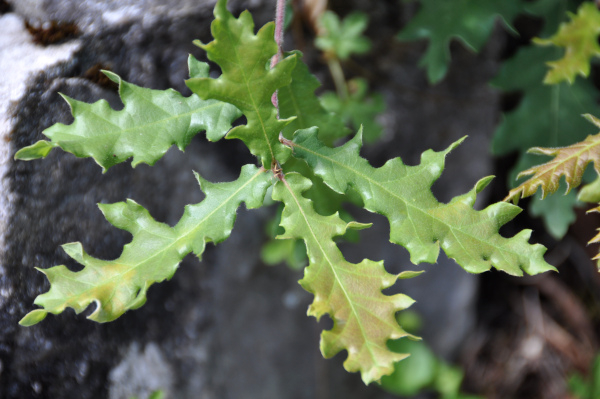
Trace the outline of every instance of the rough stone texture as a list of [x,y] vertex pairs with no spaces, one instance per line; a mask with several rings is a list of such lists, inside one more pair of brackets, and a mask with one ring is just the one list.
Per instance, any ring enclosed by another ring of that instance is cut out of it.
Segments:
[[[152,388],[161,386],[170,398],[234,399],[327,398],[392,398],[375,387],[365,387],[357,374],[348,374],[342,369],[343,353],[332,360],[322,360],[318,350],[318,332],[326,325],[304,315],[311,297],[295,283],[301,276],[282,267],[267,268],[257,258],[270,210],[240,211],[232,237],[217,247],[208,247],[201,264],[191,257],[184,261],[172,281],[152,286],[147,305],[108,324],[98,325],[68,311],[27,329],[16,323],[31,308],[35,296],[49,289],[44,277],[34,267],[46,268],[58,264],[77,267],[60,249],[60,244],[79,240],[93,256],[108,259],[118,256],[129,235],[108,225],[95,205],[132,198],[144,205],[157,220],[173,224],[180,218],[185,203],[198,202],[202,197],[190,170],[195,170],[212,181],[234,180],[242,164],[254,161],[239,143],[232,141],[210,144],[198,136],[184,154],[172,149],[155,167],[119,165],[103,175],[93,160],[81,160],[55,149],[47,159],[30,162],[12,162],[15,150],[39,140],[42,130],[57,122],[69,123],[71,116],[58,91],[85,102],[105,98],[114,106],[121,104],[113,88],[102,86],[88,79],[94,66],[108,67],[130,82],[153,88],[173,87],[184,92],[187,53],[203,56],[190,42],[195,38],[208,42],[213,1],[185,0],[110,1],[106,0],[13,0],[13,12],[0,17],[0,24],[22,18],[40,26],[53,20],[76,22],[83,33],[77,39],[43,48],[24,41],[0,48],[0,73],[19,88],[9,96],[12,106],[6,106],[5,82],[0,82],[0,120],[6,129],[0,149],[6,168],[2,182],[5,242],[0,269],[0,398],[127,398],[134,393],[144,399]],[[431,89],[417,63],[423,44],[399,44],[391,38],[411,13],[396,1],[367,2],[331,0],[331,6],[341,13],[360,8],[372,17],[369,34],[374,41],[374,57],[364,57],[347,66],[350,75],[365,75],[385,96],[389,107],[382,120],[387,129],[383,144],[365,149],[365,154],[376,165],[387,157],[401,155],[408,163],[416,163],[425,148],[442,149],[467,133],[471,137],[449,157],[447,172],[435,189],[441,200],[469,190],[478,178],[489,174],[488,145],[498,113],[497,97],[485,83],[495,71],[498,38],[478,56],[453,46],[454,63],[446,80]],[[448,356],[455,352],[471,323],[476,280],[448,261],[441,259],[438,265],[426,265],[427,274],[400,287],[414,298],[427,323],[423,335],[439,353]],[[386,221],[376,216],[361,214],[361,221],[374,218],[384,223],[363,233],[362,245],[343,248],[350,259],[384,259],[389,270],[405,270],[411,268],[404,249],[388,244]],[[273,5],[265,0],[230,1],[234,13],[250,6],[259,27],[272,15]],[[52,52],[52,61],[31,69],[23,69],[24,57],[8,55],[18,49],[36,60]],[[328,81],[326,70],[309,45],[304,54],[317,75]]]
[[109,398],[113,399],[126,398],[137,395],[147,397],[157,390],[163,390],[167,392],[172,392],[174,379],[173,371],[158,345],[152,342],[146,344],[144,351],[140,353],[139,344],[134,341],[131,345],[124,358],[109,374],[109,379],[111,383],[109,394]]

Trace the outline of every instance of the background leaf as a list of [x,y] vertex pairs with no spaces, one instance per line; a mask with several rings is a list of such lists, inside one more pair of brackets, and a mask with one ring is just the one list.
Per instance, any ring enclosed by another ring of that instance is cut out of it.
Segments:
[[[565,146],[584,139],[587,135],[595,133],[593,126],[579,116],[583,113],[600,114],[599,97],[597,91],[589,81],[578,79],[571,85],[564,83],[550,86],[542,83],[546,69],[542,62],[554,59],[560,54],[558,49],[550,47],[527,46],[518,51],[512,58],[505,62],[496,78],[492,81],[493,85],[507,92],[522,93],[522,97],[514,110],[505,114],[492,139],[492,152],[496,155],[505,155],[516,152],[519,156],[509,175],[508,187],[518,186],[517,176],[519,172],[530,168],[539,163],[539,158],[527,152],[529,148],[537,146],[548,147],[556,147]],[[537,204],[535,198],[530,204],[530,213],[541,216],[547,229],[554,232],[554,236],[560,232],[566,232],[572,218],[564,215],[574,215],[572,196],[570,200],[561,198],[559,206],[548,206]]]
[[335,92],[327,92],[323,93],[320,99],[323,106],[327,111],[332,112],[340,116],[346,124],[352,126],[356,132],[362,125],[365,136],[364,138],[367,143],[373,143],[381,136],[383,129],[381,125],[376,121],[376,117],[385,111],[385,102],[381,94],[376,93],[371,96],[367,94],[368,84],[364,79],[357,78],[348,81],[349,96],[343,100]]
[[[576,215],[574,207],[580,204],[577,200],[577,195],[572,191],[562,195],[555,195],[542,199],[541,193],[536,194],[530,204],[529,211],[533,217],[544,217],[545,227],[548,233],[558,241],[565,236],[569,227],[576,219]],[[566,187],[562,181],[559,191],[566,192]]]
[[319,23],[319,29],[318,36],[315,41],[315,45],[320,49],[326,53],[331,53],[336,58],[342,60],[346,60],[353,54],[362,54],[368,52],[371,46],[370,40],[362,35],[368,24],[368,18],[365,14],[358,12],[351,13],[342,20],[332,11],[327,11],[322,14]]
[[408,41],[429,39],[429,44],[426,52],[419,64],[426,68],[428,78],[431,83],[437,83],[446,75],[450,58],[449,42],[454,38],[458,39],[470,49],[476,52],[480,50],[489,37],[499,17],[508,27],[510,22],[522,9],[521,0],[446,0],[442,1],[434,0],[419,0],[421,7],[418,12],[401,31],[398,35],[398,39]]
[[296,130],[315,126],[319,128],[319,139],[331,146],[335,140],[349,135],[352,131],[346,127],[340,117],[331,111],[324,108],[321,102],[314,92],[322,85],[315,76],[311,74],[307,67],[301,59],[301,53],[297,51],[289,54],[296,54],[298,60],[292,73],[292,80],[290,84],[279,89],[278,94],[280,113],[281,118],[290,118],[295,116],[297,118],[292,121],[284,128],[283,133],[286,138],[291,138]]
[[549,84],[554,84],[566,81],[573,83],[577,74],[585,77],[589,76],[590,71],[590,62],[592,58],[600,56],[600,46],[598,43],[598,36],[600,33],[600,12],[594,2],[583,2],[580,7],[577,14],[568,13],[571,21],[561,24],[558,32],[548,39],[534,39],[534,43],[541,45],[553,45],[565,48],[565,53],[562,59],[546,63],[552,68],[546,75],[544,79],[544,83]]

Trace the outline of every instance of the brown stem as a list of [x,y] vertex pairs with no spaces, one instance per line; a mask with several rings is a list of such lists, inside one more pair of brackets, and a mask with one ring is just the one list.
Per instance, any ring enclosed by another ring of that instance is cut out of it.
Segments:
[[[278,48],[277,52],[271,61],[271,68],[275,67],[276,64],[281,60],[283,53],[282,49],[283,45],[284,34],[284,26],[285,16],[286,0],[277,0],[275,23],[275,39]],[[272,97],[272,101],[273,105],[277,108],[279,114],[277,92],[275,92]]]

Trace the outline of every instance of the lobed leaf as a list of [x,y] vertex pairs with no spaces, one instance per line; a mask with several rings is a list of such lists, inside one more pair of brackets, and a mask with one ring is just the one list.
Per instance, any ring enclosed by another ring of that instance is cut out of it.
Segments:
[[311,74],[306,65],[301,59],[302,54],[298,51],[289,54],[295,54],[298,60],[292,73],[292,80],[290,84],[279,89],[278,95],[280,114],[281,118],[290,118],[295,116],[296,118],[284,128],[283,133],[286,138],[291,138],[293,134],[296,130],[315,126],[319,128],[319,138],[327,144],[332,144],[338,138],[345,137],[351,133],[350,129],[346,128],[343,121],[335,114],[325,109],[316,95],[315,92],[321,85],[315,76]]
[[[392,352],[387,346],[387,340],[409,336],[396,322],[395,313],[410,306],[414,301],[403,294],[386,296],[380,291],[393,285],[399,277],[385,271],[382,261],[376,262],[364,259],[359,265],[347,262],[332,239],[344,234],[348,228],[364,228],[369,226],[356,223],[345,223],[338,215],[322,216],[314,211],[311,201],[303,197],[302,193],[310,188],[311,181],[296,173],[287,173],[283,181],[277,182],[273,191],[273,198],[285,204],[280,225],[285,228],[285,233],[277,238],[288,239],[303,239],[307,249],[309,264],[300,283],[303,288],[316,295],[308,310],[308,314],[318,319],[325,314],[329,314],[333,320],[333,328],[322,332],[320,346],[323,356],[328,358],[345,349],[348,354],[343,366],[350,372],[360,371],[363,381],[367,384],[393,372],[395,363],[409,355]],[[414,275],[403,275],[407,278]]]
[[[315,126],[319,128],[320,139],[330,145],[337,139],[347,136],[350,132],[338,116],[325,110],[314,91],[322,85],[309,71],[307,67],[301,59],[302,54],[298,51],[294,51],[298,60],[292,73],[292,82],[278,90],[279,110],[281,117],[286,118],[295,116],[296,118],[284,128],[283,133],[284,137],[291,138],[296,130]],[[342,210],[342,202],[348,198],[333,191],[323,183],[303,161],[291,157],[282,167],[285,172],[295,171],[309,178],[314,183],[305,195],[313,201],[317,212],[323,215],[329,215]],[[275,240],[275,234],[270,234],[271,240],[266,242],[262,249],[263,261],[268,264],[276,264],[285,261],[293,270],[305,267],[306,251],[304,245],[296,240]]]
[[419,0],[421,7],[418,12],[402,30],[398,35],[398,39],[407,41],[429,39],[429,44],[426,52],[420,62],[421,66],[426,68],[428,78],[431,83],[437,83],[445,76],[450,60],[449,42],[454,38],[460,39],[462,43],[470,49],[476,52],[480,50],[487,40],[495,26],[496,19],[500,18],[510,28],[509,23],[522,9],[521,0],[446,0],[442,1],[434,0]]
[[279,133],[291,120],[278,120],[277,110],[271,102],[271,97],[276,90],[290,84],[292,72],[296,62],[296,56],[292,55],[282,59],[273,69],[268,69],[269,61],[278,51],[274,38],[274,23],[267,23],[254,35],[254,23],[250,12],[244,11],[237,20],[226,8],[227,0],[218,0],[214,10],[215,19],[210,27],[214,38],[212,42],[205,44],[195,41],[197,45],[206,51],[208,58],[220,66],[222,73],[218,79],[204,78],[192,78],[186,81],[187,86],[202,98],[220,100],[234,105],[241,110],[247,119],[247,124],[235,127],[226,135],[228,139],[238,138],[244,142],[251,152],[259,158],[265,168],[270,168],[274,160],[284,163],[291,151],[279,142]]
[[581,188],[578,194],[577,199],[581,201],[595,203],[600,203],[600,176],[597,176],[593,182],[588,184]]
[[[492,82],[495,87],[507,92],[522,92],[523,96],[514,110],[506,114],[496,131],[492,143],[492,149],[495,155],[505,155],[515,151],[524,153],[533,146],[562,146],[584,138],[594,132],[593,127],[578,116],[582,113],[600,113],[600,108],[597,103],[599,98],[597,92],[587,80],[578,80],[572,85],[563,84],[551,86],[543,85],[542,82],[546,69],[542,63],[555,57],[558,51],[553,48],[527,47],[518,51],[514,57],[504,63],[499,73]],[[540,117],[532,118],[531,115],[541,115]],[[525,160],[518,162],[524,164]]]
[[534,43],[547,46],[552,45],[565,48],[565,53],[562,59],[546,63],[551,68],[545,76],[544,83],[549,84],[554,84],[566,81],[573,83],[577,74],[586,78],[590,72],[590,62],[592,58],[600,56],[600,46],[598,43],[598,36],[600,33],[600,12],[594,2],[583,2],[580,7],[577,14],[568,13],[571,20],[560,25],[558,32],[548,39],[533,39]]
[[512,238],[503,238],[498,232],[499,228],[520,213],[520,208],[504,202],[491,205],[479,212],[473,209],[477,194],[491,181],[491,176],[480,180],[470,192],[454,198],[449,204],[438,203],[430,189],[443,171],[445,155],[461,142],[455,143],[443,152],[426,151],[421,158],[421,165],[407,166],[398,158],[392,159],[380,168],[374,168],[358,154],[363,141],[360,131],[352,140],[340,147],[328,148],[318,141],[315,129],[298,130],[293,141],[294,154],[305,160],[332,190],[343,193],[352,188],[362,196],[365,209],[387,216],[390,223],[390,241],[403,246],[409,251],[413,263],[425,262],[434,263],[438,258],[440,245],[449,258],[453,259],[467,271],[477,273],[489,270],[492,266],[513,275],[522,275],[522,270],[531,275],[555,269],[543,260],[545,248],[539,244],[531,245],[527,243],[532,231],[524,230]]
[[[532,176],[526,181],[510,191],[505,200],[512,200],[516,202],[521,198],[532,196],[540,187],[542,191],[542,198],[557,191],[561,179],[564,175],[567,186],[567,192],[581,183],[586,166],[592,161],[595,166],[596,172],[600,174],[600,134],[589,136],[583,141],[566,147],[556,148],[547,148],[537,147],[531,148],[528,152],[539,155],[554,156],[552,161],[530,168],[520,173],[518,177],[527,176]],[[587,113],[584,117],[600,128],[600,120]]]
[[[590,244],[596,244],[600,243],[600,232],[597,234],[587,243]],[[594,260],[598,260],[598,268],[600,272],[600,253],[598,253],[595,257],[591,258]],[[600,206],[589,210],[587,213],[591,213],[595,212],[596,213],[600,213]],[[600,228],[596,230],[600,231]]]
[[[544,218],[546,231],[557,240],[562,239],[567,232],[569,227],[577,218],[574,208],[580,204],[578,196],[572,191],[564,195],[550,196],[542,200],[541,192],[536,193],[533,200],[530,202],[529,209],[531,216]],[[561,182],[561,190],[564,183]]]
[[[587,135],[595,133],[593,126],[578,116],[582,113],[600,114],[600,107],[598,103],[598,92],[588,80],[577,79],[571,86],[566,82],[551,86],[541,84],[547,69],[542,62],[557,58],[559,51],[556,47],[545,47],[529,46],[518,51],[514,57],[503,63],[500,72],[493,82],[496,87],[509,92],[522,92],[522,96],[516,108],[504,116],[494,135],[492,142],[492,150],[495,155],[503,155],[518,152],[518,160],[509,175],[509,187],[513,188],[517,185],[516,178],[518,172],[528,169],[539,163],[534,155],[527,153],[528,149],[535,146],[544,147],[561,147],[584,139]],[[574,195],[560,200],[562,205],[554,207],[538,204],[534,201],[530,202],[530,213],[541,215],[548,230],[557,234],[567,231],[569,223],[575,218],[574,205]]]
[[[368,94],[368,83],[363,79],[358,78],[348,81],[349,94],[347,98],[341,99],[335,92],[327,92],[323,93],[320,99],[322,104],[325,109],[338,115],[343,119],[345,123],[352,126],[357,130],[362,126],[366,133],[364,138],[367,143],[373,143],[380,137],[383,132],[382,126],[376,121],[376,117],[380,114],[385,111],[385,102],[381,93],[376,93],[370,97]],[[305,126],[307,128],[312,126]]]
[[564,21],[568,11],[575,11],[577,7],[582,1],[576,0],[535,0],[524,2],[523,6],[525,13],[540,19],[543,25],[539,34],[540,36],[545,37],[555,34],[559,28],[560,24]]
[[[125,107],[118,111],[113,110],[104,99],[91,104],[78,101],[62,95],[69,105],[75,121],[69,125],[58,123],[42,132],[52,141],[42,140],[17,152],[14,159],[29,160],[46,157],[53,148],[58,147],[79,157],[92,157],[105,170],[132,157],[132,167],[142,163],[153,165],[175,143],[182,152],[198,132],[205,130],[209,139],[215,141],[222,137],[231,128],[231,123],[242,114],[232,105],[214,100],[201,100],[195,93],[188,97],[184,97],[174,90],[151,90],[123,81],[118,75],[104,70],[105,75],[119,85],[119,94]],[[190,75],[194,77],[208,76],[208,65],[189,57]]]
[[80,272],[72,272],[62,265],[43,270],[51,285],[49,291],[37,297],[34,303],[44,308],[32,311],[21,320],[21,325],[32,325],[42,320],[48,313],[59,314],[69,306],[79,313],[92,303],[96,303],[96,310],[87,318],[99,322],[113,321],[129,309],[136,309],[145,303],[147,290],[152,284],[172,277],[182,259],[191,251],[200,258],[207,242],[219,243],[229,236],[235,220],[237,208],[244,201],[248,209],[262,206],[265,193],[271,182],[271,175],[252,165],[245,165],[237,181],[213,184],[196,175],[202,189],[207,197],[198,204],[186,206],[183,216],[174,227],[155,221],[146,209],[133,201],[99,205],[107,220],[116,227],[131,232],[133,240],[125,246],[120,258],[110,261],[96,259],[86,253],[79,242],[62,245],[65,253],[85,267]]
[[368,52],[371,46],[370,40],[362,35],[368,24],[368,18],[364,13],[358,12],[351,13],[342,20],[332,11],[327,11],[322,14],[318,24],[319,28],[318,36],[315,41],[316,47],[322,50],[326,53],[334,54],[335,57],[341,60],[347,60],[353,53],[358,54],[362,54]]

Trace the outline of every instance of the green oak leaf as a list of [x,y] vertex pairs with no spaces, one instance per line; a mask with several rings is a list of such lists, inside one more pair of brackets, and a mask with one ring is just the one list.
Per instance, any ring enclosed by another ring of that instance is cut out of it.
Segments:
[[570,11],[576,11],[582,0],[535,0],[533,1],[527,1],[523,4],[524,10],[527,14],[537,17],[543,21],[543,27],[539,35],[543,37],[550,36],[557,32],[561,23],[564,21],[566,13]]
[[368,38],[364,37],[363,33],[367,27],[368,23],[368,18],[364,13],[358,12],[354,12],[345,17],[342,22],[333,11],[326,11],[321,17],[319,21],[319,34],[315,41],[316,47],[322,50],[326,53],[334,54],[334,57],[342,60],[346,60],[353,54],[363,54],[369,51],[371,44]]
[[547,73],[544,79],[544,83],[549,84],[555,84],[566,81],[572,84],[578,74],[584,77],[588,77],[590,70],[590,63],[591,59],[600,56],[600,46],[598,43],[598,37],[600,34],[600,12],[594,2],[583,2],[580,7],[577,14],[567,13],[571,19],[568,23],[562,23],[557,33],[547,39],[541,39],[537,38],[533,40],[535,44],[547,46],[553,45],[565,48],[565,53],[562,59],[546,63],[551,69]]
[[332,238],[345,234],[348,228],[364,228],[369,226],[353,222],[347,223],[340,219],[338,215],[322,216],[315,212],[310,200],[301,195],[310,187],[311,181],[296,173],[287,173],[283,181],[277,182],[273,191],[273,199],[284,203],[281,225],[286,232],[278,238],[287,239],[303,239],[307,249],[309,264],[300,283],[304,289],[314,294],[314,300],[307,313],[318,319],[328,313],[333,320],[333,328],[322,332],[320,346],[323,357],[330,358],[344,349],[349,354],[343,365],[350,372],[360,371],[363,381],[368,384],[394,371],[394,363],[409,355],[392,352],[386,345],[388,340],[409,336],[397,323],[395,313],[410,306],[414,301],[404,294],[385,295],[380,291],[393,285],[399,277],[386,272],[382,263],[365,259],[357,265],[346,261]]
[[[283,130],[284,136],[291,138],[296,130],[314,127],[319,128],[319,139],[331,146],[336,139],[347,136],[352,131],[344,126],[344,122],[335,114],[324,109],[314,92],[321,85],[318,81],[308,70],[305,64],[299,59],[293,72],[291,84],[278,91],[281,117],[297,117]],[[325,185],[304,162],[291,158],[283,167],[285,173],[293,171],[297,172],[310,179],[314,183],[305,195],[314,202],[317,212],[323,215],[329,215],[341,210],[341,203],[348,198],[335,192]],[[298,59],[302,53],[296,52]]]
[[298,51],[289,54],[296,54],[298,60],[292,74],[292,82],[288,85],[283,87],[278,90],[278,95],[280,114],[281,118],[290,118],[296,116],[294,120],[284,128],[283,133],[286,138],[291,138],[293,134],[296,130],[315,126],[319,128],[319,139],[331,146],[335,140],[347,136],[351,133],[350,129],[346,128],[343,122],[339,116],[325,109],[316,95],[315,92],[321,85],[315,76],[311,74],[307,67],[301,59],[302,54]]
[[577,196],[577,199],[580,201],[594,203],[600,203],[600,176],[597,176],[593,182],[586,185],[582,187]]
[[393,341],[387,346],[391,346],[394,351],[401,353],[410,353],[410,357],[400,362],[396,362],[394,371],[391,375],[387,375],[382,378],[381,384],[384,389],[397,395],[406,396],[415,396],[421,391],[431,386],[435,378],[438,364],[438,360],[427,344],[422,341],[401,340]]
[[427,262],[434,263],[438,258],[440,246],[449,258],[453,259],[468,272],[479,273],[489,270],[492,266],[513,275],[522,275],[522,270],[531,275],[555,269],[543,260],[545,248],[538,244],[532,245],[527,242],[532,231],[524,230],[512,238],[504,238],[498,232],[500,227],[515,217],[522,210],[518,207],[504,202],[493,204],[480,211],[473,210],[477,194],[489,184],[491,177],[481,179],[471,191],[455,198],[447,204],[439,203],[432,194],[431,187],[442,173],[446,154],[460,143],[460,140],[441,153],[429,150],[422,154],[420,166],[407,166],[398,158],[391,159],[381,168],[372,168],[364,158],[359,156],[362,139],[360,130],[352,140],[340,147],[328,148],[318,141],[315,128],[297,131],[293,141],[294,155],[304,159],[333,190],[343,194],[351,187],[361,195],[365,209],[387,216],[390,223],[390,241],[406,248],[409,252],[413,263]]
[[600,355],[596,355],[591,365],[591,369],[587,375],[583,375],[578,372],[572,374],[568,377],[567,382],[569,393],[572,396],[577,399],[594,399],[600,397]]
[[59,314],[69,306],[79,313],[92,303],[97,305],[95,311],[87,318],[99,322],[113,321],[129,309],[135,309],[145,304],[147,291],[151,284],[172,278],[182,258],[191,252],[201,257],[207,242],[219,243],[229,236],[235,220],[237,209],[243,201],[249,209],[262,206],[266,190],[271,184],[272,175],[252,165],[245,165],[237,181],[213,184],[196,175],[202,189],[207,197],[199,204],[187,205],[180,221],[173,227],[155,221],[146,209],[131,200],[113,204],[99,204],[100,209],[111,224],[132,234],[134,239],[124,247],[120,258],[109,261],[93,258],[85,252],[79,242],[62,245],[65,253],[85,267],[80,272],[72,272],[62,265],[43,270],[51,285],[50,291],[38,296],[34,303],[43,307],[31,312],[20,321],[21,325],[32,325],[42,320],[47,313]]
[[[123,162],[133,156],[132,167],[144,162],[152,165],[163,156],[174,143],[182,152],[199,131],[206,130],[209,140],[215,141],[222,137],[231,127],[231,123],[242,114],[232,105],[214,100],[202,100],[194,94],[187,98],[172,89],[164,90],[151,90],[123,81],[118,75],[104,70],[105,75],[119,85],[119,94],[124,105],[123,110],[114,111],[104,99],[91,104],[81,102],[62,95],[70,107],[75,121],[69,125],[57,123],[42,132],[52,141],[42,140],[17,152],[14,159],[29,160],[46,157],[53,148],[58,147],[79,157],[92,157],[105,171],[110,167]],[[189,57],[190,75],[194,77],[208,76],[208,65]]]
[[488,39],[494,28],[496,21],[499,17],[510,30],[509,22],[522,10],[521,0],[446,0],[442,1],[434,0],[419,0],[421,7],[418,12],[402,30],[398,35],[398,39],[406,41],[429,39],[429,46],[419,65],[426,68],[428,78],[431,83],[437,83],[445,76],[450,60],[449,42],[454,38],[459,39],[465,46],[477,53]]
[[[278,90],[278,97],[281,118],[297,117],[283,129],[284,137],[291,138],[296,130],[315,126],[319,127],[319,138],[331,146],[335,140],[347,136],[351,132],[337,115],[325,110],[314,91],[322,85],[309,71],[307,67],[301,59],[302,53],[295,51],[298,60],[292,73],[292,82]],[[291,157],[283,166],[284,172],[295,171],[309,178],[313,184],[305,196],[313,201],[316,211],[323,215],[329,215],[342,210],[342,203],[349,199],[335,192],[325,185],[319,177],[315,175],[305,162]],[[275,264],[285,261],[293,269],[298,269],[305,266],[306,251],[304,244],[295,240],[274,240],[275,234],[271,234],[272,239],[264,244],[261,252],[263,261],[268,264]],[[350,230],[348,234],[356,233]]]
[[261,258],[264,263],[271,266],[284,262],[285,262],[291,270],[302,270],[306,265],[306,250],[301,240],[283,240],[275,239],[267,242],[261,249]]
[[376,117],[380,114],[385,111],[385,102],[381,93],[376,93],[370,96],[368,94],[368,83],[363,79],[358,78],[348,81],[349,95],[346,99],[341,99],[335,92],[327,92],[323,93],[320,99],[323,106],[326,110],[334,113],[340,116],[346,124],[351,125],[356,131],[362,126],[365,133],[364,139],[368,143],[373,143],[381,136],[383,129],[381,125],[376,121]]
[[[558,240],[564,237],[567,232],[568,228],[576,219],[574,208],[578,204],[576,192],[571,191],[562,195],[552,195],[542,199],[542,193],[540,190],[533,199],[530,204],[529,210],[531,215],[535,217],[542,217],[546,230],[551,236]],[[561,182],[562,193],[566,192],[566,186]]]
[[[586,136],[596,133],[595,127],[579,115],[583,113],[600,115],[599,97],[597,91],[589,81],[581,79],[577,80],[571,85],[565,82],[550,86],[542,83],[546,70],[543,62],[556,58],[559,50],[552,47],[529,46],[520,50],[510,59],[503,63],[501,70],[492,83],[496,87],[508,92],[522,91],[522,98],[515,109],[505,114],[492,139],[492,152],[496,155],[506,155],[514,152],[518,152],[518,160],[509,175],[508,187],[518,186],[517,175],[521,172],[539,164],[539,156],[526,152],[532,147],[560,147],[584,140]],[[552,231],[554,236],[561,232],[566,232],[572,219],[573,209],[573,198],[562,199],[551,206],[535,205],[535,198],[530,204],[529,212],[542,217],[546,226],[553,226]]]
[[289,56],[280,61],[274,68],[269,69],[269,62],[278,50],[274,37],[274,23],[267,23],[254,35],[254,22],[250,13],[246,10],[236,19],[226,8],[227,0],[218,0],[214,10],[215,19],[210,27],[214,40],[206,45],[198,41],[193,42],[206,51],[208,59],[218,64],[222,72],[220,78],[192,78],[186,81],[187,86],[203,99],[215,99],[232,104],[241,110],[247,119],[247,124],[235,127],[225,137],[229,139],[237,138],[243,141],[252,153],[259,157],[264,167],[270,168],[275,160],[284,163],[291,151],[279,142],[279,134],[292,119],[282,120],[278,119],[277,110],[270,100],[277,89],[289,85],[296,60],[296,55]]

